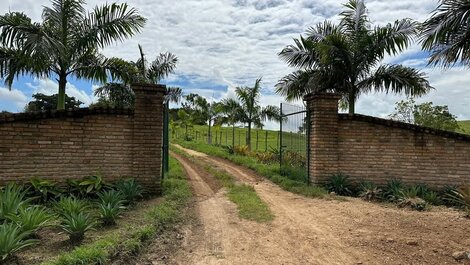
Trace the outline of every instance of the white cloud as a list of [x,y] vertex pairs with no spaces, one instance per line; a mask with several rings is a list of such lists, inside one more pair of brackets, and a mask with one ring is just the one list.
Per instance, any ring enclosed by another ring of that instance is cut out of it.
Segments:
[[[39,79],[35,78],[33,83],[26,83],[27,86],[33,89],[33,94],[37,93],[41,93],[47,95],[58,94],[58,83],[48,78],[44,79]],[[79,89],[72,84],[67,82],[66,88],[66,92],[68,96],[74,97],[84,103],[84,106],[87,106],[97,100],[93,96],[89,94],[84,90]]]
[[24,94],[22,91],[12,88],[10,91],[9,89],[4,87],[0,87],[0,105],[2,105],[11,106],[7,109],[10,111],[18,111],[24,108],[24,107],[28,101],[28,99]]

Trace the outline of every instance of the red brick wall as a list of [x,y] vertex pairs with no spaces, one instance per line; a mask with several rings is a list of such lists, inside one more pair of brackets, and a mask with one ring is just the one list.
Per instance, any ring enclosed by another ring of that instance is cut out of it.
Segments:
[[[312,182],[318,184],[325,183],[330,176],[335,173],[341,173],[357,181],[367,180],[380,184],[384,184],[390,179],[400,179],[409,184],[423,183],[435,187],[441,187],[445,185],[457,185],[470,182],[470,136],[437,130],[394,121],[361,115],[337,114],[337,109],[331,107],[337,105],[338,98],[330,95],[318,95],[314,97],[310,96],[306,99],[313,118],[311,122],[311,140],[310,172]],[[319,128],[314,116],[321,120],[321,124],[326,130]]]
[[112,181],[122,177],[133,177],[151,192],[159,192],[160,188],[163,109],[164,86],[133,86],[136,97],[136,110],[122,109],[81,109],[70,111],[58,111],[27,114],[17,114],[0,116],[0,185],[10,182],[24,182],[35,176],[61,182],[69,178],[80,178],[100,172],[106,180]]

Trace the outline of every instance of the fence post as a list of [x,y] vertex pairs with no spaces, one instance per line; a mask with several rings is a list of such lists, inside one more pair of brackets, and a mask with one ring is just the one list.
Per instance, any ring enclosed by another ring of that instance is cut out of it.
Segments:
[[265,134],[265,151],[266,153],[268,149],[267,145],[268,139],[268,131],[266,131]]

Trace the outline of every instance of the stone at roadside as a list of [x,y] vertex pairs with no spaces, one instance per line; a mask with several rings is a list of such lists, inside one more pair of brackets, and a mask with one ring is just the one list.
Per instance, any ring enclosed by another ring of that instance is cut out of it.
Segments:
[[470,251],[456,251],[458,252],[454,252],[452,255],[454,259],[460,261],[458,260],[462,260],[469,259],[470,261]]

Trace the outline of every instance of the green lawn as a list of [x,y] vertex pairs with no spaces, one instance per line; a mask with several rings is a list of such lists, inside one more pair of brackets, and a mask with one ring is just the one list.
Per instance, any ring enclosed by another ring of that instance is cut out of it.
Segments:
[[[232,127],[211,127],[212,141],[214,144],[229,145],[235,144],[235,146],[246,145],[246,140],[247,128],[235,128],[234,142],[233,141]],[[279,138],[280,136],[279,131],[270,130],[252,129],[251,138],[252,150],[259,151],[268,151],[272,149],[279,149]],[[284,150],[290,150],[294,151],[305,152],[306,148],[306,133],[283,132],[282,134]],[[188,134],[192,139],[195,142],[207,143],[208,126],[200,125],[195,125],[191,128],[188,128]],[[176,128],[174,131],[170,132],[171,138],[184,139],[185,133],[185,128]]]
[[458,131],[458,132],[468,134],[470,134],[470,120],[466,120],[468,121],[458,121],[460,128]]

